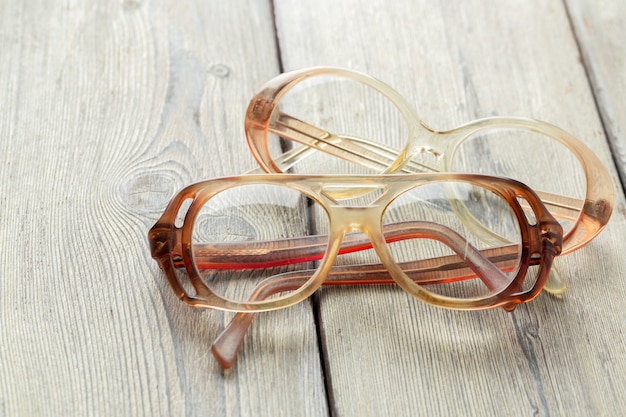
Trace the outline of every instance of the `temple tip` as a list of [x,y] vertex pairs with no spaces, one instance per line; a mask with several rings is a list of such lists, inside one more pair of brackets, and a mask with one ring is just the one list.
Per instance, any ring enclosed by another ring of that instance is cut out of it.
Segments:
[[566,286],[555,267],[552,268],[549,274],[546,282],[543,289],[547,292],[552,295],[557,295],[555,296],[562,295],[566,290]]
[[214,341],[211,347],[211,351],[217,361],[223,369],[230,369],[234,364],[245,335],[254,316],[254,313],[237,313],[229,324]]

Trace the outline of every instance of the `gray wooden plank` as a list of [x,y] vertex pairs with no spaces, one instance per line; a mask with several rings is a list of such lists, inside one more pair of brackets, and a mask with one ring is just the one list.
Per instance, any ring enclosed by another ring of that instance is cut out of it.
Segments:
[[596,2],[575,0],[566,2],[588,74],[591,82],[604,125],[622,181],[626,178],[626,150],[625,127],[626,102],[624,98],[626,94],[626,47],[624,41],[626,37],[626,26],[624,22],[624,16],[626,12],[626,3],[617,1],[606,1]]
[[243,113],[253,89],[278,71],[270,3],[257,1],[213,2],[172,1],[144,2],[130,0],[119,2],[49,2],[36,6],[18,1],[0,2],[0,197],[1,270],[0,295],[0,415],[325,415],[327,408],[315,328],[309,303],[258,318],[243,346],[237,368],[223,375],[208,349],[227,317],[219,312],[199,312],[182,304],[173,294],[149,252],[145,235],[176,190],[190,182],[215,175],[237,174],[254,167],[243,137]]
[[[624,400],[626,355],[623,346],[624,322],[622,281],[626,275],[622,259],[625,222],[623,193],[617,188],[616,209],[607,229],[592,244],[555,262],[570,287],[561,298],[543,295],[509,315],[501,311],[465,312],[445,311],[426,306],[391,288],[325,288],[319,293],[321,329],[333,412],[338,415],[622,415],[626,409]],[[275,1],[275,9],[282,62],[286,70],[314,65],[340,65],[362,70],[388,82],[414,103],[427,124],[443,130],[473,119],[497,114],[535,117],[556,124],[573,133],[598,154],[618,181],[599,117],[564,6],[561,2],[521,1],[498,4],[475,1],[462,2],[308,1],[303,2]],[[558,155],[546,170],[558,174]]]

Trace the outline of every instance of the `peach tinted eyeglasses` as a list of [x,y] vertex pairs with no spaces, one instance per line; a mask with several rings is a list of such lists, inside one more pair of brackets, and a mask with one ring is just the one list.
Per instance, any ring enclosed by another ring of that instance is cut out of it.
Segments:
[[[263,171],[272,173],[285,172],[296,165],[298,173],[312,173],[321,165],[326,175],[328,167],[339,164],[315,162],[306,166],[306,162],[312,155],[323,154],[381,173],[437,172],[460,172],[479,173],[514,178],[533,188],[553,215],[560,221],[564,229],[563,255],[587,244],[604,228],[611,215],[614,197],[613,184],[607,169],[593,152],[571,134],[556,126],[542,121],[519,117],[492,117],[479,119],[449,130],[437,131],[427,126],[403,96],[380,80],[350,69],[331,67],[312,67],[280,74],[260,88],[249,103],[245,118],[245,129],[250,150]],[[272,153],[270,147],[273,138],[293,147],[286,153]],[[479,229],[482,225],[465,215],[465,221]]]

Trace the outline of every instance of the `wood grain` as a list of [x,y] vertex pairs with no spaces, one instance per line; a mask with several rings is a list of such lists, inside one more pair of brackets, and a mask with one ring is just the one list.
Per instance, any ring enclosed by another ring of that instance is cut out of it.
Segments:
[[481,2],[373,1],[186,1],[46,2],[37,5],[11,0],[0,2],[0,334],[0,416],[55,415],[360,415],[506,415],[626,415],[625,294],[623,290],[626,223],[623,191],[617,186],[616,210],[608,227],[595,242],[556,263],[569,288],[561,299],[544,295],[515,311],[453,312],[426,306],[393,287],[325,288],[309,303],[255,318],[233,371],[224,374],[209,353],[209,345],[231,315],[191,310],[174,296],[148,250],[146,233],[177,189],[201,178],[242,173],[255,166],[243,139],[243,113],[254,90],[280,70],[313,65],[342,65],[382,78],[405,95],[428,124],[442,130],[473,119],[496,114],[530,116],[552,122],[575,134],[604,160],[618,183],[605,130],[622,173],[623,169],[623,4],[606,0],[601,7],[584,0],[546,1]]
[[[620,234],[624,231],[623,193],[618,192],[618,209],[607,230],[589,246],[556,262],[570,289],[561,299],[544,295],[509,315],[502,311],[466,312],[442,311],[422,304],[391,288],[324,288],[319,297],[321,330],[333,413],[337,415],[579,415],[620,415],[626,410],[622,394],[626,380],[618,370],[626,367],[622,336],[626,319],[620,306],[626,300],[619,287],[624,275]],[[499,114],[535,117],[556,124],[575,134],[598,153],[617,177],[567,14],[561,2],[520,1],[499,4],[479,2],[342,2],[322,1],[294,3],[278,0],[275,5],[282,60],[285,69],[324,64],[353,67],[384,79],[412,101],[427,124],[443,130],[475,118]],[[553,155],[545,174],[547,181],[565,167],[559,155]],[[491,162],[482,158],[480,165]]]
[[309,303],[256,319],[244,346],[237,368],[224,376],[209,352],[210,343],[228,317],[218,312],[199,312],[183,305],[167,286],[164,276],[149,255],[146,234],[177,188],[205,177],[240,173],[255,166],[246,149],[243,133],[243,113],[253,89],[278,72],[270,3],[266,2],[105,2],[47,3],[37,7],[18,1],[7,1],[0,5],[0,150],[2,262],[0,298],[0,415],[325,415],[327,408],[315,327]]
[[626,47],[624,41],[626,37],[626,28],[623,17],[626,12],[626,4],[622,2],[613,2],[609,1],[597,2],[578,0],[566,1],[571,19],[584,61],[606,132],[622,181],[626,181],[626,100]]

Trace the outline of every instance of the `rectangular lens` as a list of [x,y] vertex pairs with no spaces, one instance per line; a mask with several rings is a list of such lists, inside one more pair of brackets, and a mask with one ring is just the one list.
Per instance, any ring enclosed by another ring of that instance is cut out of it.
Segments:
[[[305,195],[293,189],[281,186],[262,184],[249,184],[226,189],[212,197],[202,206],[194,220],[192,238],[194,261],[205,284],[218,295],[231,301],[242,302],[263,299],[275,294],[284,294],[299,289],[312,275],[313,261],[322,258],[327,246],[327,238],[323,235],[314,235],[311,231],[316,227],[310,214],[317,204]],[[316,222],[328,221],[321,215],[326,212],[321,208],[316,210]],[[308,271],[294,276],[294,271]]]
[[453,181],[441,181],[413,188],[398,196],[388,207],[383,218],[383,228],[386,240],[393,256],[405,273],[428,291],[438,295],[464,299],[484,298],[499,292],[508,286],[516,276],[521,258],[521,238],[520,227],[516,216],[509,204],[500,196],[483,188],[469,183]]

